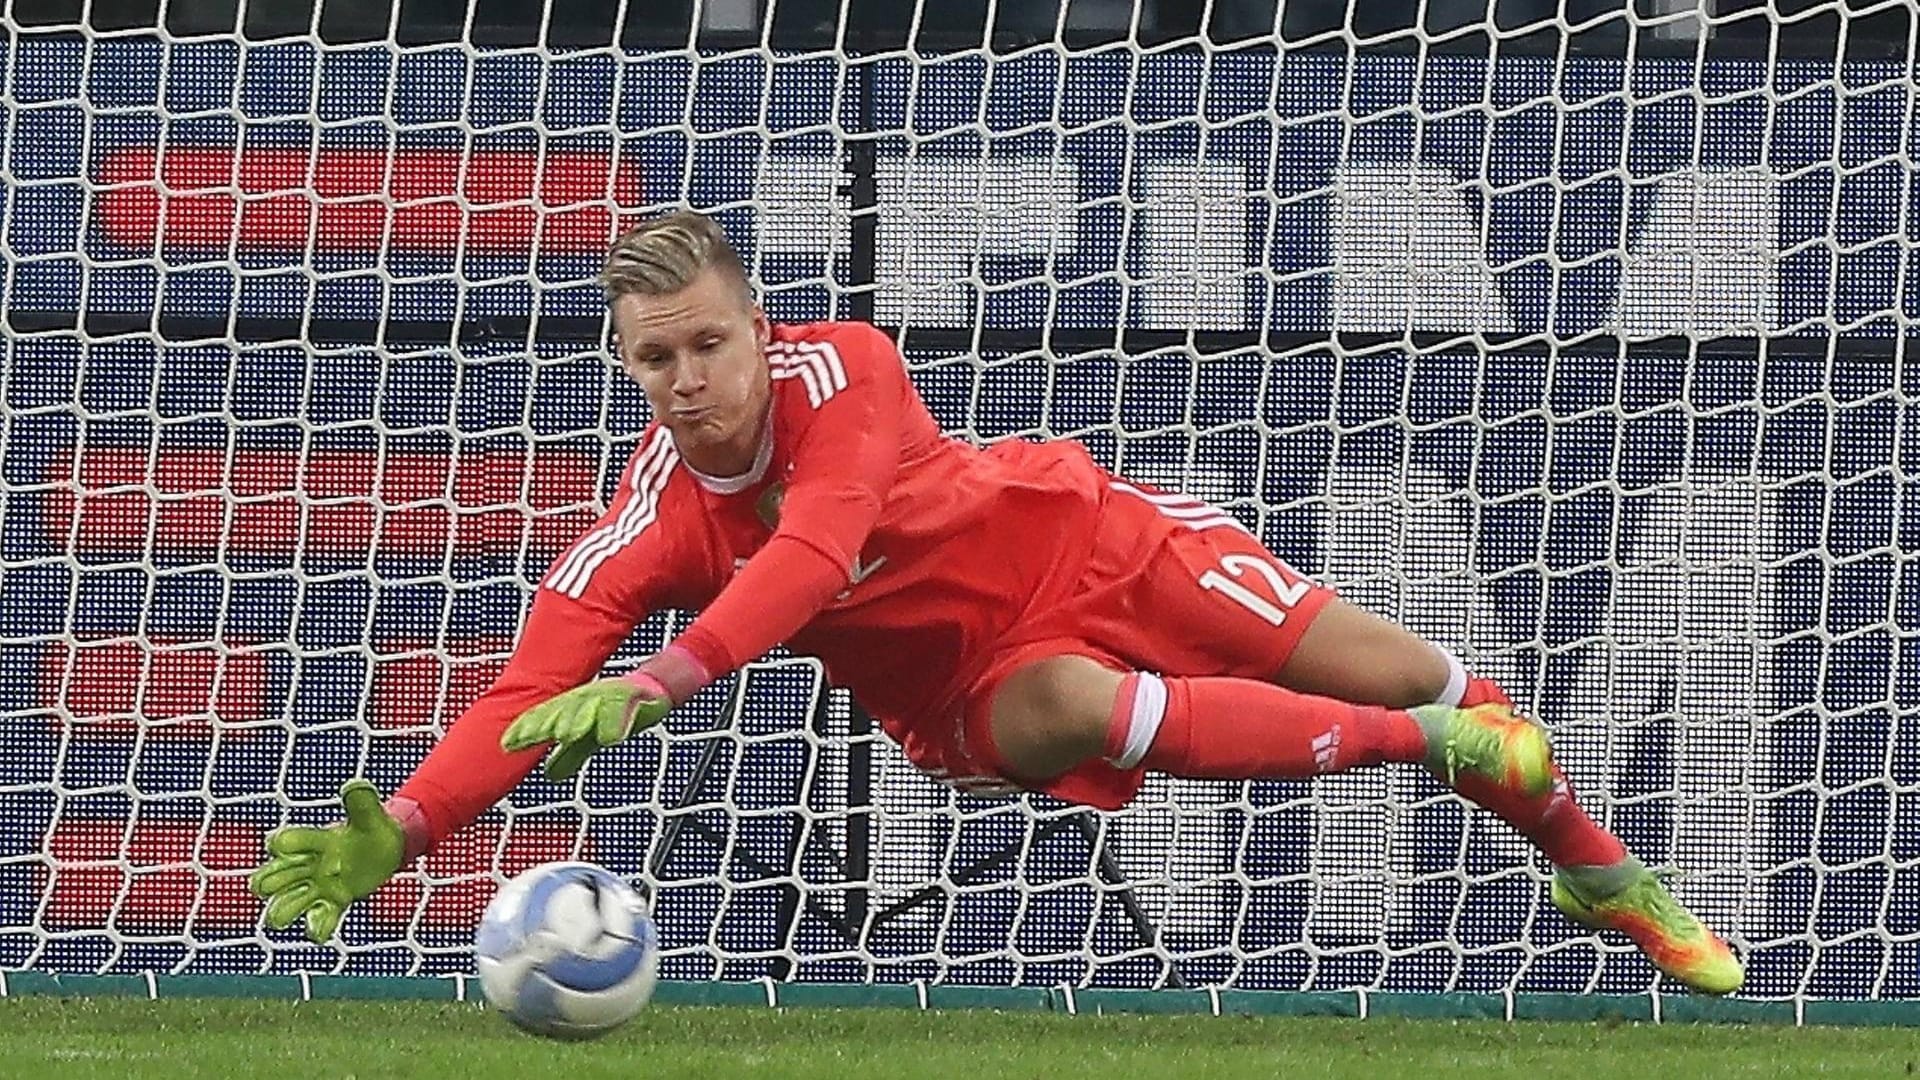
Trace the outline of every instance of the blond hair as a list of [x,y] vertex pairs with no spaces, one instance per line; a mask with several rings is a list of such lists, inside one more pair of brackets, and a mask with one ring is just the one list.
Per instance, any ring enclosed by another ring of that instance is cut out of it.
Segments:
[[715,219],[694,211],[677,211],[641,222],[620,235],[610,248],[601,273],[601,282],[610,301],[624,295],[667,295],[683,290],[708,269],[717,267],[737,280],[750,301],[753,293],[742,261]]

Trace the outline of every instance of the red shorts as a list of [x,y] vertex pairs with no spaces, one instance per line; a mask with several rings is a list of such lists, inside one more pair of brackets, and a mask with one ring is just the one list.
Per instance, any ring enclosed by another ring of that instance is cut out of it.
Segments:
[[[1166,676],[1228,676],[1269,679],[1281,670],[1308,625],[1334,595],[1278,559],[1227,513],[1195,500],[1116,479],[1101,509],[1096,542],[1082,579],[1056,603],[1041,606],[995,641],[964,692],[957,716],[911,724],[910,756],[942,778],[979,790],[1008,790],[1007,772],[994,747],[990,723],[991,701],[1002,682],[1021,667],[1051,656],[1084,656],[1118,671],[1147,671]],[[1095,761],[1034,787],[1059,798],[1104,809],[1119,809],[1138,792],[1145,772]]]

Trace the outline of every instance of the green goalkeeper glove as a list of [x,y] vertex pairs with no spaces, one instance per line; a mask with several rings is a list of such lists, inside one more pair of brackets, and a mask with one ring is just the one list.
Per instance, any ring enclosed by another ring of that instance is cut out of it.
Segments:
[[659,723],[674,705],[657,679],[607,678],[593,681],[556,696],[524,712],[507,728],[501,739],[502,749],[513,752],[549,742],[556,745],[545,761],[545,776],[558,782],[575,776],[593,752]]
[[266,900],[265,922],[274,929],[286,929],[305,915],[307,937],[322,944],[334,934],[348,905],[374,892],[400,868],[407,843],[402,825],[386,812],[371,782],[355,778],[340,789],[347,820],[322,828],[291,826],[274,831],[266,840],[270,858],[248,879],[252,894]]

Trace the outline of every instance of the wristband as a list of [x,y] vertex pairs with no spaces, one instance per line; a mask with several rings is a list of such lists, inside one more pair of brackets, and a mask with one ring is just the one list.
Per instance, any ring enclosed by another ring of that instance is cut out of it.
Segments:
[[670,644],[659,653],[649,658],[623,678],[646,691],[678,705],[690,698],[713,679],[711,675],[692,652],[682,646]]
[[430,845],[431,830],[423,809],[416,800],[396,794],[382,805],[387,814],[399,823],[405,838],[402,865],[408,864],[425,852]]

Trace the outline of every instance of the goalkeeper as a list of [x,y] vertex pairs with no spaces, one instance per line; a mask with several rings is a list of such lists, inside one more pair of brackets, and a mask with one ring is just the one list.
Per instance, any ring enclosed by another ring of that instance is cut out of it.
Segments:
[[[1700,992],[1726,993],[1740,986],[1743,970],[1731,951],[1579,807],[1540,727],[1513,714],[1507,694],[1438,647],[1344,601],[1279,560],[1224,510],[1104,472],[1076,442],[1004,442],[983,450],[941,435],[889,338],[865,323],[769,324],[736,254],[712,219],[685,211],[644,222],[615,241],[603,270],[622,368],[642,386],[654,413],[606,514],[547,571],[508,666],[384,805],[363,780],[347,785],[344,823],[277,831],[252,884],[276,929],[304,919],[311,938],[327,940],[349,904],[506,796],[543,757],[552,778],[572,777],[593,752],[651,726],[705,685],[781,644],[820,658],[928,775],[977,792],[1038,791],[1097,808],[1118,809],[1136,795],[1146,769],[1192,778],[1297,778],[1392,762],[1417,762],[1527,836],[1555,866],[1552,901],[1577,922],[1624,932],[1667,974]],[[627,675],[598,678],[604,664],[649,611],[670,607],[701,611],[686,631]]]

